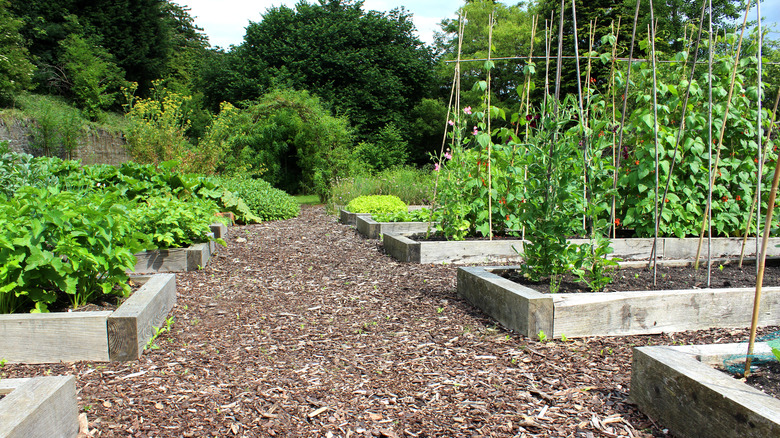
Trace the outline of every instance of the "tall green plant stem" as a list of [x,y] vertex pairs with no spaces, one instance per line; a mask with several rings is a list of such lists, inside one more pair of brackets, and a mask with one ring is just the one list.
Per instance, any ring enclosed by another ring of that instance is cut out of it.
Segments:
[[[745,252],[745,248],[749,232],[749,227],[752,222],[753,216],[759,197],[759,193],[756,189],[752,202],[742,243],[739,264],[740,269],[743,264],[743,260]],[[770,146],[771,136],[776,118],[776,114],[778,106],[778,102],[780,102],[780,88],[778,91],[766,137],[767,141],[763,158],[763,162],[765,162],[768,155],[768,151]],[[761,183],[759,178],[759,187]]]
[[[734,63],[730,81],[730,85],[723,117],[723,122],[720,130],[715,161],[712,174],[710,178],[710,192],[714,184],[717,173],[723,141],[732,99],[737,70],[739,66],[739,59],[745,30],[751,3],[751,0],[747,0],[747,3],[739,40],[738,41]],[[697,271],[699,267],[699,262],[703,241],[704,232],[707,224],[707,218],[710,212],[711,206],[711,197],[709,197],[706,207],[700,233],[694,267]]]

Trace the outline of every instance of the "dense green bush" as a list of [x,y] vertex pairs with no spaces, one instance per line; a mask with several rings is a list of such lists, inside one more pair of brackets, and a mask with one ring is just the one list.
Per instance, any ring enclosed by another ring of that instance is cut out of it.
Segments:
[[355,213],[389,213],[407,211],[408,207],[401,199],[396,196],[390,195],[375,195],[371,196],[363,196],[355,198],[346,206],[346,210]]
[[261,179],[255,179],[250,177],[242,176],[241,177],[223,178],[217,179],[222,186],[233,192],[247,203],[253,214],[264,220],[279,220],[292,218],[297,216],[300,211],[300,204],[291,196],[285,192],[271,186],[271,184]]

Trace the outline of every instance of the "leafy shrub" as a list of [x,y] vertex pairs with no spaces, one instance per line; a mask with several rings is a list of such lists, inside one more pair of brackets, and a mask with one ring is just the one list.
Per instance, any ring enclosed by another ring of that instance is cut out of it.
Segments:
[[56,156],[71,157],[84,133],[83,129],[87,122],[79,110],[67,104],[60,98],[55,97],[24,94],[17,99],[20,107],[24,109],[24,114],[32,120],[31,128],[32,138],[31,145],[43,155],[48,156]]
[[155,247],[159,248],[186,247],[194,243],[209,242],[211,231],[209,225],[214,222],[218,207],[213,201],[193,198],[186,201],[173,197],[152,197],[139,202],[129,213],[137,229],[141,232],[150,236]]
[[403,139],[400,131],[394,124],[390,123],[381,129],[372,140],[372,142],[360,142],[357,148],[356,152],[364,163],[371,167],[373,172],[389,169],[405,165],[408,160],[408,144]]
[[223,177],[217,179],[222,186],[234,193],[246,202],[253,213],[262,220],[282,220],[297,217],[300,212],[300,204],[291,196],[285,192],[271,186],[271,184],[261,179],[257,179],[245,176],[228,178]]
[[120,86],[124,85],[124,73],[117,65],[113,56],[106,49],[92,41],[75,34],[71,34],[59,43],[63,50],[64,69],[68,76],[62,80],[69,85],[76,102],[90,119],[96,120],[102,111],[115,104],[119,95]]
[[133,254],[149,247],[149,238],[136,231],[123,200],[114,193],[86,195],[60,191],[55,188],[44,189],[25,187],[17,191],[16,196],[8,198],[0,193],[0,220],[4,225],[0,238],[0,313],[20,311],[46,312],[49,305],[64,295],[76,307],[84,304],[96,294],[119,294],[127,297],[130,292],[125,271],[133,268],[136,262]]
[[346,210],[355,213],[389,213],[409,210],[408,206],[396,196],[388,195],[374,195],[372,196],[362,196],[354,199],[347,205]]

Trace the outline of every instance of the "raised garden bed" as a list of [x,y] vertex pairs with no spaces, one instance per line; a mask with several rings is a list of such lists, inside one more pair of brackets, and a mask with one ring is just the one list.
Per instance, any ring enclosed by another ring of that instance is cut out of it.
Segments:
[[[519,239],[508,239],[451,241],[419,240],[412,239],[412,234],[399,233],[383,233],[383,245],[388,254],[400,261],[416,263],[490,263],[522,260],[518,253],[523,251],[523,241]],[[653,242],[652,238],[621,238],[609,240],[614,251],[612,256],[627,260],[644,260],[650,258]],[[669,260],[691,259],[696,256],[698,238],[659,238],[658,258]],[[712,243],[712,256],[716,258],[740,253],[742,242],[740,238],[713,238]],[[770,238],[767,255],[772,256],[780,256],[780,248],[775,247],[780,243],[780,238]],[[754,255],[755,245],[747,244],[746,256]],[[572,243],[578,244],[586,242],[586,239],[571,239]],[[702,254],[706,254],[706,242]]]
[[[136,273],[153,273],[194,271],[205,267],[208,263],[211,257],[216,251],[216,241],[212,241],[205,243],[200,243],[194,244],[187,248],[175,248],[146,251],[135,254],[137,261],[134,271]],[[223,223],[211,224],[211,229],[215,239],[220,238],[225,239],[227,236],[227,228]]]
[[79,433],[78,412],[76,397],[75,378],[71,376],[51,376],[45,377],[10,379],[0,379],[0,395],[5,395],[0,400],[0,437],[9,438],[75,438]]
[[376,222],[371,215],[366,216],[356,216],[356,227],[359,233],[369,239],[379,239],[382,235],[387,233],[402,234],[411,234],[424,233],[431,229],[435,228],[436,223],[424,222]]
[[[686,346],[655,346],[634,348],[633,353],[630,398],[646,414],[662,424],[678,437],[780,437],[780,401],[768,394],[761,392],[713,367],[722,365],[724,359],[736,355],[746,355],[748,345],[740,343]],[[757,343],[754,350],[755,354],[768,354],[771,349],[764,343]]]
[[153,336],[153,326],[160,327],[176,302],[175,274],[157,274],[152,276],[132,278],[143,285],[137,290],[114,311],[63,312],[40,314],[20,314],[0,315],[0,355],[9,362],[26,363],[48,363],[64,361],[125,361],[139,359],[148,340]]
[[[370,217],[373,215],[370,213],[354,213],[344,209],[339,209],[339,222],[346,225],[357,226],[357,217]],[[429,206],[423,205],[412,205],[407,207],[409,211],[419,210],[423,208],[429,208]]]
[[[529,337],[535,337],[541,330],[549,338],[646,334],[715,328],[745,327],[749,325],[754,293],[754,288],[705,289],[553,294],[542,293],[502,277],[498,273],[503,270],[515,270],[519,266],[490,266],[486,267],[459,267],[457,275],[458,294],[509,328]],[[762,303],[759,325],[780,325],[780,287],[766,287],[763,291]]]

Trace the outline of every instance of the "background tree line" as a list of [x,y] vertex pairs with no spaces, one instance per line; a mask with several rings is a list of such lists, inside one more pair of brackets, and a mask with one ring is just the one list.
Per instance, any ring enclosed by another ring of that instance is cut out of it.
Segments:
[[[77,107],[86,119],[110,124],[112,113],[126,114],[122,126],[138,160],[153,162],[176,158],[203,172],[246,173],[257,175],[290,192],[312,192],[325,196],[332,179],[402,165],[425,166],[440,147],[452,82],[457,51],[458,21],[444,20],[434,46],[426,46],[415,35],[410,13],[401,8],[385,13],[365,10],[362,0],[320,0],[312,5],[301,1],[293,8],[282,6],[266,10],[261,21],[249,23],[242,45],[213,49],[187,9],[170,0],[80,0],[11,2],[0,0],[0,100],[5,107],[24,107],[26,93],[49,96]],[[559,0],[543,0],[506,4],[489,0],[467,0],[461,10],[467,15],[461,58],[467,59],[487,57],[488,14],[495,13],[492,57],[529,56],[534,17],[538,17],[534,42],[534,55],[544,55],[546,25],[550,30],[553,56],[557,51]],[[607,48],[601,37],[611,34],[617,38],[618,56],[627,56],[635,4],[634,0],[577,0],[580,54],[587,53],[589,29],[595,24],[594,53],[603,53]],[[698,22],[700,6],[681,0],[656,1],[659,50],[669,56],[684,48],[684,39]],[[519,110],[528,74],[543,75],[544,62],[518,59],[497,62],[492,74],[493,103],[514,111]],[[485,76],[480,63],[462,64],[463,105],[480,105],[482,93],[468,91]],[[738,0],[714,0],[716,25],[723,29],[742,13]],[[563,53],[574,54],[570,2],[565,2]],[[574,61],[567,58],[562,70],[562,93],[576,92]],[[597,81],[608,81],[609,65],[594,61],[591,76]],[[640,13],[639,34],[649,25],[649,13]],[[647,56],[647,49],[637,42],[635,57]],[[774,42],[767,47],[766,55],[778,59]],[[542,90],[531,90],[530,100],[540,97]],[[621,21],[619,30],[612,24]]]

